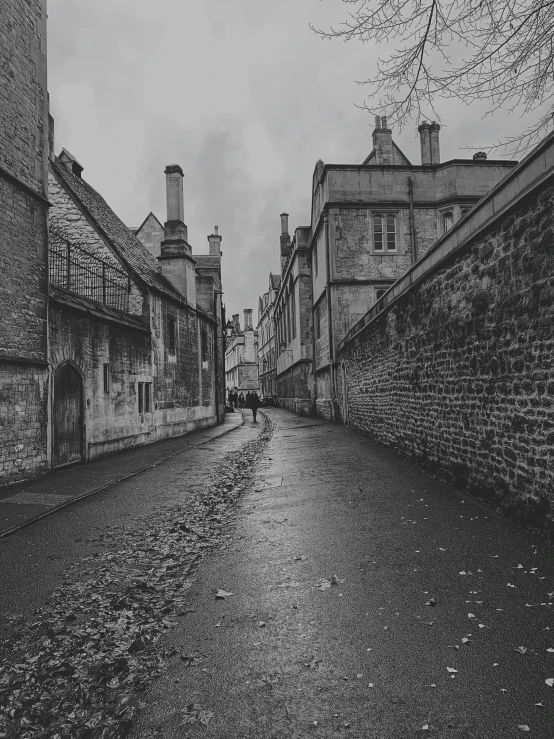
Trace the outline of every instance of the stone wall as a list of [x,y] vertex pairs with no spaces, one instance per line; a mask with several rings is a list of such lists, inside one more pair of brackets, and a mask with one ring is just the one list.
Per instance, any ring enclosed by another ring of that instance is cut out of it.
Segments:
[[0,485],[33,476],[43,471],[48,464],[47,425],[46,413],[48,398],[47,365],[47,213],[48,108],[46,55],[46,3],[42,0],[4,0],[0,5],[0,403]]
[[312,368],[312,363],[309,361],[299,362],[278,376],[276,382],[279,406],[300,415],[311,415],[314,411],[314,392]]
[[[533,178],[543,177],[554,158],[551,147],[520,165],[517,177],[499,185],[469,223],[450,235],[453,252],[442,251],[442,263],[421,267],[415,284],[398,285],[398,292],[342,345],[337,360],[346,375],[346,399],[341,382],[336,382],[341,414],[354,429],[411,456],[433,470],[438,470],[482,497],[492,499],[509,512],[535,523],[552,527],[554,495],[554,185],[538,184],[526,198],[516,193],[529,191]],[[438,263],[441,251],[428,255]],[[454,249],[456,237],[460,246]]]

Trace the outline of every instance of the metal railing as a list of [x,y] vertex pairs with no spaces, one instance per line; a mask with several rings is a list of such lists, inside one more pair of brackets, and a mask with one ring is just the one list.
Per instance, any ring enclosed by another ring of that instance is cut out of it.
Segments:
[[129,311],[130,278],[128,274],[91,254],[84,249],[68,241],[55,233],[49,233],[49,278],[51,283],[108,306],[125,312]]

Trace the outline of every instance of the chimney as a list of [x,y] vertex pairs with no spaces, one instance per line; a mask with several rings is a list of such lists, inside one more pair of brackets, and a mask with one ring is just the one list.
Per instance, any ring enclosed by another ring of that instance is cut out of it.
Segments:
[[432,121],[430,128],[430,139],[431,161],[432,164],[440,164],[440,150],[439,139],[440,125],[436,121]]
[[430,125],[424,120],[418,129],[420,135],[421,153],[421,165],[431,165],[431,146]]
[[214,234],[208,236],[209,248],[209,254],[212,256],[217,256],[221,257],[221,245],[222,237],[218,233],[218,227],[217,224],[214,228]]
[[376,116],[375,121],[375,128],[373,132],[373,145],[375,152],[375,164],[386,166],[393,164],[393,156],[392,133],[391,129],[387,127],[387,116]]
[[183,171],[179,165],[173,164],[165,167],[166,184],[167,220],[164,225],[164,239],[161,243],[161,254],[157,257],[160,264],[162,273],[179,293],[185,298],[190,305],[196,307],[196,281],[195,262],[192,256],[192,251],[188,241],[188,229],[183,220],[184,216],[183,185]]
[[243,314],[244,312],[244,329],[245,331],[249,330],[253,330],[252,320],[253,310],[251,309],[244,309]]
[[484,152],[481,151],[476,153],[473,156],[473,160],[477,160],[475,161],[482,160],[486,160],[487,158],[487,154]]
[[235,334],[240,334],[240,327],[239,314],[234,314],[232,317],[234,329]]
[[280,251],[281,257],[281,274],[283,273],[287,259],[290,253],[291,245],[291,240],[288,231],[288,213],[283,213],[280,215],[281,221]]

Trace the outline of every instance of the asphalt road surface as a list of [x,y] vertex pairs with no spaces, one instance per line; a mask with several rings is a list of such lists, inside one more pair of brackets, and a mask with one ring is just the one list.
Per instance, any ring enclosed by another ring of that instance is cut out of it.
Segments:
[[[358,739],[400,739],[423,736],[492,739],[524,736],[554,739],[554,550],[536,534],[525,531],[388,450],[339,426],[273,409],[268,412],[274,431],[228,526],[223,545],[203,560],[187,593],[187,608],[157,643],[168,656],[165,670],[141,696],[141,708],[129,735],[134,739],[210,737],[221,739],[284,739],[346,736]],[[158,507],[176,503],[204,484],[208,470],[260,433],[247,412],[245,425],[209,445],[209,450],[193,450],[141,475],[64,510],[1,542],[1,615],[28,615],[44,602],[70,566],[103,547],[91,533],[121,522],[140,531]],[[215,598],[219,589],[231,594]]]

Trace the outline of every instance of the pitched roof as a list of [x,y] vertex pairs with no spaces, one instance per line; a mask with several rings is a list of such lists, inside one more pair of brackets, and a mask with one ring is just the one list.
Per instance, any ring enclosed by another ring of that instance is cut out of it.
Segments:
[[156,221],[162,231],[163,231],[163,226],[159,220],[156,216],[151,210],[150,212],[143,221],[140,226],[136,227],[137,228],[132,227],[128,227],[135,232],[133,233],[138,233],[143,227],[146,223],[148,221],[152,218]]
[[198,255],[194,254],[193,257],[195,261],[198,268],[211,269],[220,269],[220,257],[213,255]]
[[117,255],[141,280],[149,286],[181,302],[185,302],[183,297],[161,273],[161,269],[158,262],[112,210],[101,196],[86,181],[70,172],[59,159],[55,158],[51,165],[59,180],[81,205],[101,232],[107,239]]

